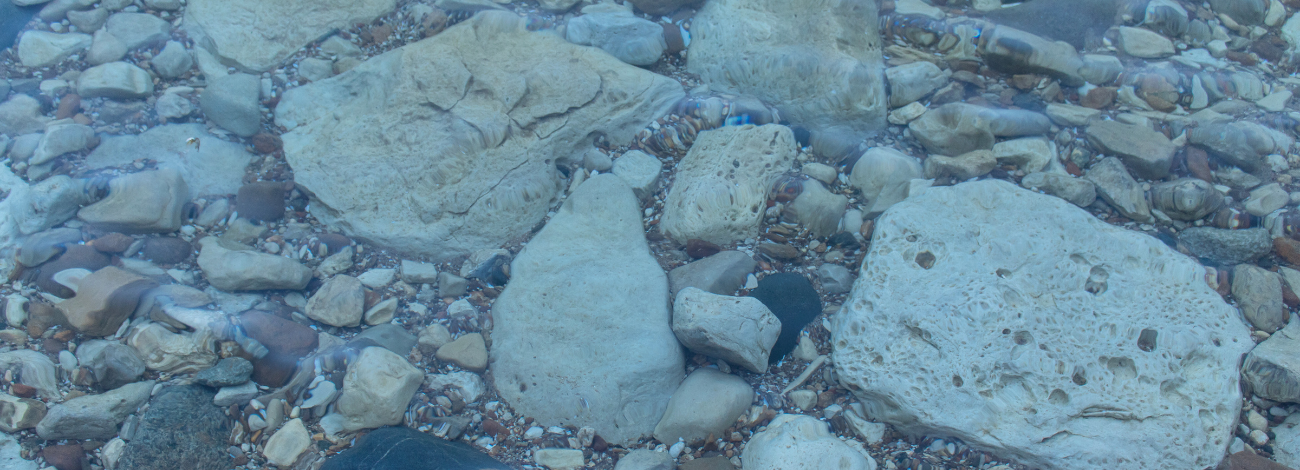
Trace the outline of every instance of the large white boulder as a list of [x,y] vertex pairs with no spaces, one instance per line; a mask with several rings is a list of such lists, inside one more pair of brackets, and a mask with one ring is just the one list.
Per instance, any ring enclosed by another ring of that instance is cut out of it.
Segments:
[[529,232],[544,217],[563,186],[556,162],[581,154],[598,134],[611,142],[627,142],[650,121],[662,115],[684,95],[677,81],[628,65],[608,55],[570,43],[553,34],[528,32],[522,19],[508,12],[484,12],[431,38],[377,56],[341,75],[288,91],[276,109],[276,123],[291,130],[283,136],[285,156],[295,172],[295,181],[313,192],[312,213],[326,223],[336,225],[346,233],[407,254],[424,255],[437,262],[498,245]]
[[350,27],[359,23],[367,23],[394,10],[397,0],[307,0],[271,1],[249,0],[191,0],[186,6],[183,26],[198,47],[208,50],[228,66],[233,66],[247,72],[263,72],[274,68],[300,48],[337,29]]
[[757,236],[760,222],[766,208],[765,201],[776,180],[791,167],[798,150],[793,133],[785,126],[769,124],[761,126],[729,126],[701,133],[679,165],[665,205],[662,226],[664,233],[684,244],[688,239],[700,239],[720,245]]
[[705,3],[693,19],[687,69],[712,87],[752,95],[777,106],[789,121],[817,129],[836,127],[860,131],[879,129],[885,126],[887,97],[885,91],[877,8],[869,4],[831,0],[714,0]]
[[1229,445],[1241,403],[1238,360],[1253,344],[1239,314],[1205,283],[1205,268],[1150,236],[1109,225],[1063,200],[1024,190],[1002,181],[988,180],[932,189],[895,205],[877,221],[868,256],[852,293],[832,323],[834,360],[841,381],[865,402],[869,416],[906,432],[943,434],[1042,469],[1084,469],[1203,468],[1217,464]]
[[667,278],[649,250],[642,227],[640,204],[628,186],[614,174],[601,174],[582,183],[550,221],[511,263],[512,279],[493,306],[494,329],[490,358],[497,391],[520,415],[533,417],[543,426],[560,425],[589,426],[610,443],[622,443],[651,433],[684,375],[684,355],[671,329]]

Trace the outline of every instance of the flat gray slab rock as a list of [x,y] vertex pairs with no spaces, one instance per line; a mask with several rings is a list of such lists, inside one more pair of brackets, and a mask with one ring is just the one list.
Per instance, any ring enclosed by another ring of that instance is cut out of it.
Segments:
[[629,187],[616,176],[604,173],[584,182],[511,264],[512,279],[493,306],[495,324],[490,361],[498,392],[520,415],[533,417],[543,426],[560,425],[589,426],[610,443],[622,443],[651,433],[684,375],[684,355],[670,327],[667,278],[649,251],[642,226],[640,205]]
[[[102,143],[86,157],[86,165],[91,168],[113,167],[127,165],[140,158],[158,161],[158,168],[175,168],[181,173],[189,187],[192,198],[204,195],[234,194],[242,184],[246,166],[254,156],[244,150],[243,145],[222,140],[207,132],[204,124],[173,124],[155,127],[139,135],[101,136]],[[186,143],[189,138],[198,138],[200,142],[198,148]]]
[[1230,444],[1241,406],[1238,360],[1253,344],[1238,313],[1205,283],[1205,268],[1150,236],[1108,225],[1065,201],[1015,187],[1004,181],[987,180],[928,190],[893,206],[877,223],[860,278],[832,325],[834,360],[840,379],[863,400],[871,417],[910,433],[941,433],[1041,469],[1094,469],[1203,468],[1216,465]]
[[295,180],[313,192],[312,214],[346,233],[406,254],[422,255],[441,261],[498,245],[529,232],[543,218],[564,184],[555,168],[558,160],[573,157],[591,146],[591,135],[602,134],[611,142],[627,142],[650,121],[662,115],[684,95],[677,81],[622,63],[607,54],[569,43],[553,34],[527,32],[522,19],[508,12],[484,12],[431,38],[380,55],[339,76],[288,91],[276,109],[276,123],[292,130],[283,135],[286,157],[295,172]]
[[359,23],[368,23],[381,16],[392,12],[396,5],[396,0],[296,0],[267,2],[258,0],[192,0],[186,6],[183,27],[195,41],[196,46],[209,50],[227,66],[233,66],[247,72],[262,72],[274,68],[300,48],[336,29],[347,28]]

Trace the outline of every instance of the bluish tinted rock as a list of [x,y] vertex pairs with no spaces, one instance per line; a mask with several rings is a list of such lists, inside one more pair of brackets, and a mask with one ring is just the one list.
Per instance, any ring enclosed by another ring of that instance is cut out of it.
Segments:
[[252,363],[246,359],[238,357],[230,357],[219,361],[215,366],[200,372],[195,376],[195,381],[200,384],[215,388],[239,385],[247,382],[253,371]]
[[127,445],[117,467],[139,470],[166,470],[179,469],[204,470],[225,470],[233,467],[226,451],[231,430],[230,421],[219,408],[212,404],[215,393],[208,389],[195,385],[167,387],[151,400],[149,410],[141,416],[138,429]]
[[821,313],[822,305],[820,296],[809,281],[801,275],[790,273],[779,273],[767,276],[759,281],[758,287],[751,292],[751,296],[757,298],[781,321],[782,329],[777,341],[771,351],[769,362],[774,363],[779,361],[795,347],[802,328]]
[[446,441],[429,434],[423,433],[404,427],[384,427],[371,432],[357,441],[353,447],[332,457],[322,466],[321,470],[505,470],[510,468],[487,455],[463,443]]

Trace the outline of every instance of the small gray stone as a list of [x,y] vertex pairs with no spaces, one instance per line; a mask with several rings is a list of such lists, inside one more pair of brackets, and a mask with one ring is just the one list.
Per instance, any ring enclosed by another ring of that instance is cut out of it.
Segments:
[[86,61],[92,65],[100,65],[121,60],[128,51],[126,45],[119,39],[105,29],[95,31],[92,43],[86,57]]
[[1119,27],[1119,42],[1125,53],[1134,57],[1152,59],[1168,57],[1176,53],[1173,42],[1156,32],[1141,28],[1123,26]]
[[59,34],[45,31],[31,30],[22,34],[18,41],[17,54],[23,66],[33,68],[45,67],[56,64],[76,52],[86,49],[91,46],[92,38],[89,34],[75,33]]
[[810,162],[804,164],[801,168],[801,172],[808,176],[825,184],[832,184],[838,179],[838,170],[829,165],[814,162]]
[[1262,217],[1286,206],[1290,200],[1289,193],[1277,183],[1273,183],[1256,188],[1251,191],[1248,199],[1244,202],[1244,206],[1247,212],[1258,217]]
[[1224,195],[1208,182],[1194,178],[1183,178],[1178,180],[1157,184],[1151,190],[1152,206],[1174,219],[1188,221],[1198,220],[1222,208],[1225,201]]
[[1083,64],[1078,73],[1089,83],[1096,85],[1105,85],[1117,79],[1120,73],[1124,72],[1124,67],[1118,58],[1112,55],[1090,54],[1082,56]]
[[106,30],[122,42],[126,47],[128,51],[143,47],[162,44],[170,38],[171,23],[153,15],[142,13],[117,13],[110,16],[106,23]]
[[675,466],[673,458],[667,452],[659,452],[648,449],[637,449],[620,458],[614,468],[614,470],[674,470]]
[[688,287],[678,293],[673,304],[672,331],[682,345],[697,353],[719,358],[758,373],[766,371],[768,360],[782,327],[781,322],[761,301],[752,297],[738,297],[714,294],[694,287]]
[[694,287],[720,295],[732,295],[743,285],[747,275],[754,271],[758,264],[750,255],[735,251],[724,251],[674,269],[669,274],[670,289],[674,296],[687,287]]
[[1100,114],[1100,110],[1067,104],[1051,103],[1046,106],[1045,114],[1055,123],[1062,126],[1086,126],[1094,118]]
[[646,200],[658,191],[663,164],[656,158],[639,150],[630,150],[613,162],[613,173],[625,181],[633,190],[638,199]]
[[1243,315],[1256,328],[1271,333],[1283,327],[1287,320],[1288,310],[1283,304],[1282,282],[1279,275],[1254,265],[1244,263],[1235,266],[1232,272],[1231,290]]
[[385,323],[367,329],[353,338],[348,344],[355,344],[362,347],[371,345],[383,347],[403,357],[409,354],[412,348],[417,345],[417,338],[409,333],[401,326],[390,323]]
[[338,327],[354,327],[359,325],[364,313],[363,309],[365,300],[364,289],[360,281],[353,277],[339,274],[326,281],[314,295],[310,298],[305,312],[308,317],[325,324]]
[[242,244],[250,244],[259,239],[270,229],[267,226],[259,224],[255,224],[241,217],[236,219],[228,224],[226,232],[221,235],[221,239]]
[[28,162],[31,166],[45,163],[65,154],[84,150],[94,136],[94,130],[87,126],[76,123],[69,119],[48,123],[45,132]]
[[435,352],[444,345],[452,341],[452,337],[447,327],[440,324],[434,323],[425,328],[420,331],[417,341],[421,351],[426,354],[431,354]]
[[[43,130],[46,123],[49,119],[43,116],[40,102],[34,98],[25,94],[17,94],[0,104],[0,133],[14,138]],[[14,143],[15,150],[11,153],[17,153],[17,142]]]
[[96,340],[91,340],[83,343],[76,349],[76,356],[81,365],[89,369],[96,382],[97,387],[103,390],[110,390],[135,381],[144,373],[146,368],[145,363],[134,348],[116,341]]
[[193,105],[190,99],[177,93],[166,93],[157,99],[155,106],[155,110],[161,120],[172,119],[177,119],[187,116],[193,112]]
[[890,86],[889,103],[890,108],[897,108],[918,100],[946,84],[949,77],[937,66],[932,63],[924,61],[918,61],[913,63],[887,68],[884,73]]
[[291,258],[258,252],[246,246],[221,240],[215,237],[205,237],[198,242],[202,249],[197,261],[205,276],[212,286],[225,291],[286,289],[299,290],[305,287],[312,277],[312,271]]
[[78,80],[78,93],[83,99],[102,97],[120,99],[128,99],[143,98],[152,94],[154,90],[152,78],[148,72],[134,65],[124,62],[110,62],[84,70]]
[[837,231],[839,222],[847,208],[848,197],[833,193],[828,190],[819,182],[815,180],[807,180],[802,182],[802,191],[786,208],[787,214],[800,224],[808,228],[814,237],[823,237],[831,235]]
[[979,177],[989,173],[997,164],[994,153],[990,150],[981,150],[972,151],[953,157],[949,157],[941,155],[931,155],[923,162],[923,166],[926,178],[934,179],[938,178],[951,177],[961,181]]
[[1254,348],[1247,355],[1242,366],[1242,377],[1249,383],[1254,394],[1262,398],[1287,403],[1300,402],[1300,322],[1291,321],[1289,325],[1274,334]]
[[174,78],[179,77],[190,70],[194,64],[193,58],[181,43],[174,41],[168,41],[162,51],[151,60],[154,69],[162,78]]
[[447,272],[440,272],[437,277],[438,283],[437,292],[440,297],[459,297],[465,294],[468,288],[468,281],[460,276]]
[[181,0],[145,0],[144,2],[149,8],[157,10],[174,11],[179,10],[183,4]]
[[1264,166],[1266,156],[1278,150],[1290,147],[1291,143],[1285,135],[1280,135],[1269,129],[1253,122],[1236,120],[1228,122],[1203,122],[1198,126],[1187,130],[1188,143],[1202,146],[1215,155],[1247,171],[1254,171]]
[[1240,24],[1246,26],[1254,26],[1262,23],[1266,15],[1269,5],[1268,0],[1212,0],[1209,2],[1215,12],[1225,14]]
[[1096,199],[1095,185],[1086,179],[1078,178],[1065,174],[1039,172],[1026,175],[1021,181],[1021,186],[1027,189],[1037,189],[1049,194],[1059,197],[1081,207],[1090,206]]
[[79,218],[97,227],[127,233],[165,233],[175,231],[181,227],[184,204],[189,203],[189,189],[176,169],[165,168],[160,170],[148,171],[121,176],[109,181],[109,193],[104,199],[83,208],[78,213]]
[[307,58],[300,61],[298,68],[299,76],[313,82],[323,80],[334,75],[332,61],[313,58]]
[[400,264],[400,279],[408,284],[416,285],[421,284],[429,284],[437,282],[439,273],[436,265],[432,264],[409,260],[402,260]]
[[240,357],[229,357],[221,360],[214,366],[196,374],[195,381],[199,384],[215,388],[234,386],[248,382],[253,370],[252,362]]
[[200,98],[200,106],[208,118],[219,126],[244,137],[249,137],[259,132],[262,128],[261,121],[262,117],[258,100],[260,95],[261,85],[259,78],[253,75],[238,73],[212,80]]
[[1216,264],[1223,265],[1235,265],[1255,260],[1269,253],[1272,249],[1272,240],[1267,230],[1263,228],[1255,228],[1236,230],[1207,227],[1192,227],[1181,232],[1179,240],[1194,256],[1207,259]]
[[217,406],[228,406],[233,404],[246,403],[250,400],[257,397],[259,393],[256,383],[249,381],[243,384],[234,386],[228,386],[220,388],[214,397],[213,404]]
[[1154,221],[1144,192],[1141,187],[1132,177],[1118,158],[1114,157],[1108,157],[1093,165],[1087,172],[1085,177],[1095,185],[1099,196],[1125,216],[1138,222],[1149,223]]
[[817,268],[816,273],[820,282],[823,292],[827,294],[835,294],[849,292],[852,288],[853,283],[855,279],[853,273],[847,268],[841,265],[828,263],[822,265]]
[[733,424],[739,416],[747,410],[754,399],[754,391],[744,380],[737,376],[720,372],[712,368],[702,367],[694,371],[684,380],[673,394],[661,419],[654,429],[654,437],[664,443],[675,443],[680,439],[686,442],[693,442],[714,435],[722,435],[724,429]]
[[110,13],[106,8],[96,8],[91,10],[81,11],[70,11],[66,15],[70,23],[80,31],[87,32],[92,32],[97,31],[105,24]]
[[101,394],[81,396],[51,407],[35,429],[41,438],[49,440],[66,439],[108,439],[117,435],[119,425],[140,406],[147,402],[155,382],[148,381],[129,384]]
[[53,0],[45,5],[37,15],[42,21],[49,23],[60,23],[66,16],[69,11],[85,9],[90,7],[95,3],[94,0]]
[[1177,148],[1162,134],[1147,127],[1110,121],[1097,121],[1088,126],[1087,131],[1088,141],[1103,153],[1118,156],[1136,176],[1146,179],[1155,180],[1162,179],[1168,175]]
[[333,56],[336,58],[343,57],[359,57],[363,55],[363,51],[359,47],[347,40],[337,35],[333,35],[321,43],[320,48],[322,53]]

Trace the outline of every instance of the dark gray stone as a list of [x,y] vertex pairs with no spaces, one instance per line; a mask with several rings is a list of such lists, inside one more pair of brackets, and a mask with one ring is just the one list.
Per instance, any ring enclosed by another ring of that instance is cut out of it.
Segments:
[[817,268],[816,273],[821,285],[823,292],[827,294],[835,294],[849,292],[852,288],[855,278],[851,270],[841,265],[828,263],[822,265]]
[[1272,333],[1285,326],[1289,312],[1283,303],[1282,280],[1280,275],[1251,264],[1241,264],[1234,267],[1232,274],[1231,291],[1244,317],[1257,329]]
[[764,277],[750,295],[759,300],[781,321],[782,329],[769,357],[769,364],[778,362],[795,347],[802,329],[821,313],[822,303],[819,295],[810,282],[802,275],[791,273],[778,273]]
[[217,407],[212,404],[215,392],[198,385],[171,386],[163,390],[151,401],[149,410],[141,416],[139,427],[133,438],[127,445],[117,467],[138,470],[172,470],[176,469],[205,470],[225,470],[234,467],[226,451],[231,430],[231,420]]
[[261,113],[259,108],[260,80],[254,75],[236,73],[212,80],[207,88],[200,97],[200,106],[210,120],[221,127],[243,137],[250,137],[261,130]]
[[1250,384],[1253,394],[1266,399],[1290,403],[1300,402],[1300,359],[1300,322],[1291,322],[1290,324],[1254,348],[1246,357],[1242,367],[1242,375],[1246,382]]
[[1202,259],[1205,264],[1220,266],[1230,266],[1255,260],[1269,253],[1272,248],[1272,240],[1267,230],[1263,228],[1255,228],[1235,230],[1206,227],[1194,227],[1184,230],[1179,237],[1179,241],[1192,255]]
[[384,323],[366,329],[351,340],[349,344],[354,345],[358,348],[369,346],[376,346],[383,347],[401,356],[405,357],[417,343],[417,338],[398,325],[390,323]]
[[733,295],[744,283],[747,275],[757,267],[757,262],[749,255],[736,251],[724,251],[674,269],[669,274],[670,289],[673,296],[686,287],[696,287],[709,292],[722,295]]
[[248,382],[253,370],[251,362],[246,359],[238,357],[230,357],[219,361],[216,365],[200,372],[195,376],[195,381],[200,384],[215,388],[239,385]]
[[510,468],[474,448],[462,443],[448,441],[404,427],[384,427],[371,432],[358,440],[354,446],[332,457],[322,466],[321,470],[505,470]]
[[146,365],[134,347],[117,342],[100,340],[89,340],[77,347],[76,355],[79,364],[89,369],[96,382],[97,387],[102,390],[111,390],[136,381],[145,371]]
[[1036,0],[984,13],[985,17],[1000,25],[1006,25],[1048,38],[1067,42],[1079,49],[1084,49],[1090,38],[1099,43],[1102,35],[1114,22],[1116,11],[1116,0]]

